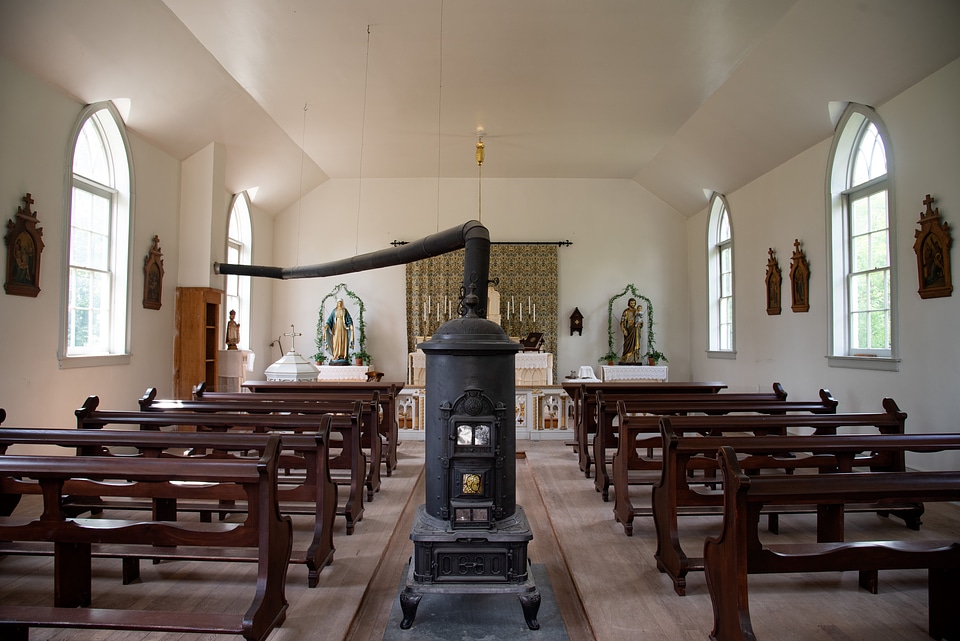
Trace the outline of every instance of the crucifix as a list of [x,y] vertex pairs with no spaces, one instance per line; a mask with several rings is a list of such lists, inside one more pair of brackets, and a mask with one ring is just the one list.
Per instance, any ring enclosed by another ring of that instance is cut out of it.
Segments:
[[295,337],[302,336],[302,333],[296,333],[294,330],[294,326],[295,325],[291,324],[291,332],[282,334],[285,336],[291,337],[291,352],[295,354]]

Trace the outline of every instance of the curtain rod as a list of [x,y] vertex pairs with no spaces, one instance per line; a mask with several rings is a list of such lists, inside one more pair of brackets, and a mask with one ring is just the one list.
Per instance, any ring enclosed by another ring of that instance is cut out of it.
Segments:
[[[571,246],[573,241],[566,240],[564,241],[503,241],[497,242],[491,241],[489,245],[556,245],[561,247],[566,246]],[[393,247],[407,245],[408,241],[395,240],[390,243]]]

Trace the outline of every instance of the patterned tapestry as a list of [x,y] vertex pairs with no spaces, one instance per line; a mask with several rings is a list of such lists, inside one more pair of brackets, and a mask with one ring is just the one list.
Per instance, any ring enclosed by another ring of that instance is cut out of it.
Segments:
[[[532,332],[542,332],[544,337],[542,351],[553,353],[556,364],[558,285],[558,245],[525,245],[491,244],[490,279],[500,281],[494,288],[500,295],[500,323],[508,336],[522,339]],[[414,351],[417,337],[429,338],[438,327],[449,319],[459,316],[460,289],[463,279],[463,265],[464,249],[406,265],[406,311],[408,342],[408,351]],[[496,310],[490,309],[486,317],[495,318]]]

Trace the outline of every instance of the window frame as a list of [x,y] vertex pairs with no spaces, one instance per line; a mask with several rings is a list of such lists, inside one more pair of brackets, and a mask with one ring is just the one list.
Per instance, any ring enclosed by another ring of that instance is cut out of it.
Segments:
[[[118,110],[112,102],[100,102],[85,106],[80,113],[72,131],[66,156],[64,212],[64,227],[61,274],[60,325],[58,344],[58,360],[60,369],[122,365],[129,364],[131,360],[132,276],[132,247],[134,212],[134,173],[131,149],[125,126]],[[79,188],[102,196],[109,193],[111,198],[109,267],[111,274],[110,337],[108,351],[85,353],[69,353],[71,247],[74,189]],[[106,142],[108,158],[111,164],[111,185],[104,185],[74,173],[74,159],[81,130],[92,119]],[[103,127],[105,119],[112,119],[112,126]]]
[[[251,203],[248,192],[243,191],[234,195],[228,211],[226,237],[226,262],[230,263],[231,250],[236,250],[238,258],[236,264],[252,265],[252,253],[253,249]],[[227,275],[224,285],[223,327],[225,328],[231,308],[230,300],[235,297],[231,293],[231,279],[237,279],[238,298],[240,302],[236,307],[237,321],[241,326],[239,349],[248,350],[250,342],[249,326],[251,317],[251,280],[250,276]],[[231,236],[230,229],[236,214],[241,237],[238,244]],[[242,202],[242,208],[237,206]],[[237,215],[242,210],[242,215]]]
[[[715,192],[711,197],[707,227],[707,307],[708,311],[707,334],[707,358],[736,359],[736,302],[734,232],[732,217],[728,201],[724,195]],[[721,314],[723,293],[721,280],[723,272],[722,259],[724,250],[730,251],[730,343],[729,348],[722,348],[721,329],[722,324]],[[720,224],[725,216],[730,233],[729,238],[720,239]]]
[[[854,103],[849,103],[837,125],[828,158],[826,186],[826,217],[828,277],[827,315],[828,323],[827,360],[830,367],[893,371],[899,370],[898,289],[894,179],[894,162],[890,137],[879,115],[872,108]],[[875,194],[886,190],[887,238],[889,263],[890,331],[890,351],[857,349],[857,354],[852,353],[849,296],[851,245],[850,196],[860,194]],[[883,144],[887,170],[885,175],[856,185],[851,184],[856,155],[864,132],[869,124],[874,124]]]

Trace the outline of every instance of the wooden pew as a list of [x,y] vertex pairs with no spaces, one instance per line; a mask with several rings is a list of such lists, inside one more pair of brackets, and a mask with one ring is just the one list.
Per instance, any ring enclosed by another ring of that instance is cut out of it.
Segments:
[[723,527],[719,536],[707,538],[704,545],[705,571],[714,613],[714,627],[709,638],[715,641],[757,641],[750,620],[748,574],[839,571],[858,570],[863,574],[889,569],[928,569],[929,635],[935,639],[960,639],[960,612],[956,607],[957,584],[960,579],[960,545],[956,539],[943,541],[899,541],[837,542],[767,545],[760,543],[757,529],[759,513],[769,505],[818,504],[841,507],[849,501],[867,502],[888,501],[903,502],[960,501],[960,472],[882,472],[761,477],[747,475],[743,470],[733,447],[725,446],[716,454],[721,465],[724,489]]
[[[158,430],[175,426],[221,432],[243,430],[263,433],[272,431],[317,433],[322,414],[268,414],[212,413],[166,411],[161,412],[98,410],[99,398],[91,395],[76,412],[78,429],[100,429],[106,425],[135,426],[142,430]],[[339,434],[339,438],[331,438],[330,449],[340,446],[340,452],[328,459],[327,464],[334,482],[347,488],[347,496],[344,504],[338,504],[336,513],[345,517],[347,534],[352,534],[356,523],[362,520],[364,485],[366,474],[365,460],[360,447],[359,402],[350,415],[331,414],[330,431]]]
[[[372,501],[381,486],[380,466],[372,463],[382,458],[382,443],[377,427],[380,421],[379,392],[373,392],[372,399],[365,401],[345,398],[337,399],[331,397],[299,399],[289,397],[265,398],[249,393],[240,393],[220,396],[209,392],[199,400],[157,399],[156,388],[148,388],[145,393],[138,401],[141,410],[151,412],[184,411],[206,413],[216,413],[281,414],[285,413],[308,414],[355,414],[359,417],[361,446],[370,452],[366,470],[365,483],[367,490],[367,501]],[[336,460],[331,466],[335,469],[349,469]],[[342,485],[345,479],[339,479]]]
[[786,392],[779,383],[773,383],[773,393],[733,393],[674,395],[641,397],[619,394],[612,396],[610,404],[601,390],[597,390],[597,431],[593,444],[593,458],[596,462],[595,487],[605,501],[609,501],[609,488],[611,484],[610,466],[618,448],[617,427],[613,422],[623,414],[626,418],[633,414],[682,415],[698,413],[719,415],[744,412],[766,414],[803,413],[835,413],[838,403],[828,390],[820,389],[818,401],[788,401]]
[[[114,456],[108,448],[133,448],[141,458],[166,458],[188,462],[204,459],[227,460],[253,451],[263,453],[272,435],[247,433],[221,433],[2,427],[0,431],[0,454],[6,454],[10,447],[20,445],[38,445],[73,449],[78,456]],[[313,536],[306,550],[293,550],[289,562],[307,565],[309,587],[317,587],[320,570],[332,562],[335,551],[332,532],[336,513],[337,489],[330,476],[327,461],[331,416],[322,417],[318,434],[283,434],[280,467],[305,469],[304,476],[293,481],[281,475],[277,492],[281,511],[286,514],[306,514],[314,517]],[[151,486],[103,486],[99,483],[74,481],[63,507],[68,513],[78,515],[88,510],[100,514],[104,509],[151,510],[154,520],[176,521],[178,510],[201,512],[201,521],[209,522],[212,512],[239,512],[246,511],[245,497],[237,486],[226,484],[203,487],[180,485],[165,490],[169,496],[159,497],[150,495]],[[256,555],[249,550],[239,550],[229,553],[218,549],[205,560],[256,561]],[[125,557],[123,572],[125,585],[139,578],[138,559]],[[41,488],[37,484],[12,485],[20,494],[39,493]],[[16,553],[16,549],[5,548],[0,543],[0,552]],[[196,455],[204,450],[209,454]]]
[[[620,421],[620,405],[630,403],[654,403],[671,405],[696,401],[745,403],[752,402],[786,402],[787,393],[780,382],[773,382],[771,392],[760,392],[726,393],[720,391],[652,394],[648,393],[638,395],[629,391],[615,390],[610,393],[598,388],[594,393],[596,397],[593,404],[596,408],[596,432],[591,450],[590,462],[599,461],[595,475],[595,487],[605,502],[609,500],[609,489],[612,482],[610,470],[618,447],[617,427]],[[652,432],[658,435],[658,422],[652,426]],[[662,411],[644,413],[659,415]]]
[[[769,473],[842,473],[865,467],[875,471],[904,471],[904,451],[935,451],[960,449],[960,436],[953,434],[925,435],[907,435],[896,433],[760,436],[735,435],[691,436],[676,433],[669,423],[681,421],[664,417],[663,421],[665,448],[662,481],[653,487],[651,500],[658,544],[655,556],[659,570],[670,576],[677,594],[684,595],[688,571],[703,570],[703,558],[687,557],[680,543],[679,516],[717,514],[722,511],[722,493],[716,490],[716,459],[709,455],[723,445],[732,445],[747,457],[740,464],[752,474]],[[817,514],[817,537],[819,541],[841,541],[844,535],[843,511],[810,505],[769,506],[767,510],[771,531],[777,532],[777,518],[780,513],[813,512]],[[924,506],[919,503],[865,504],[851,501],[846,510],[874,511],[884,515],[893,514],[903,519],[910,529],[919,529]],[[693,477],[696,472],[707,472],[710,476]],[[869,415],[863,415],[865,425]]]
[[692,394],[714,394],[727,387],[723,382],[681,382],[619,381],[603,382],[564,381],[561,386],[571,399],[574,409],[575,444],[578,455],[578,463],[585,476],[589,479],[592,460],[590,448],[591,438],[597,431],[595,393],[598,389],[606,394],[628,393],[633,395]]
[[[279,515],[277,491],[280,437],[272,436],[259,460],[230,460],[178,461],[162,458],[83,457],[63,456],[0,456],[0,477],[4,482],[4,496],[9,496],[10,483],[24,484],[23,479],[33,479],[42,487],[43,507],[42,516],[0,516],[0,540],[25,543],[48,542],[54,547],[54,607],[43,605],[0,605],[0,635],[3,639],[27,640],[30,627],[80,628],[233,634],[252,641],[263,641],[284,620],[288,604],[284,592],[286,573],[292,546],[292,526],[290,518]],[[174,611],[92,608],[91,559],[93,547],[109,547],[114,554],[151,552],[157,545],[171,550],[210,549],[230,547],[250,547],[257,550],[258,573],[253,600],[244,614]],[[250,510],[244,523],[191,523],[128,519],[84,519],[67,517],[62,507],[75,481],[89,483],[88,478],[117,479],[148,487],[150,495],[162,497],[179,492],[169,479],[203,483],[235,484],[243,490]]]
[[257,393],[295,394],[306,393],[327,396],[344,395],[347,400],[364,399],[364,395],[378,390],[383,413],[383,420],[380,425],[382,434],[386,442],[383,452],[387,475],[391,475],[397,464],[397,450],[399,443],[397,416],[397,399],[404,386],[402,381],[382,381],[378,379],[363,382],[357,381],[248,381],[243,384],[244,389]]
[[[618,451],[613,461],[614,511],[616,520],[622,524],[627,535],[632,535],[634,515],[651,515],[648,511],[635,507],[630,497],[630,487],[634,485],[655,485],[661,481],[663,466],[662,449],[663,441],[659,416],[629,415],[625,413],[625,404],[620,404]],[[791,428],[811,427],[818,434],[836,433],[836,429],[845,423],[851,427],[867,427],[883,433],[903,433],[906,414],[901,412],[892,400],[883,400],[884,412],[873,414],[825,414],[702,416],[671,418],[670,424],[681,428],[688,425],[696,433],[714,431],[720,432],[748,430],[752,433],[784,435]],[[652,451],[656,447],[656,456]]]
[[[374,407],[370,423],[375,424],[382,440],[378,445],[381,451],[380,455],[387,477],[391,476],[397,465],[396,443],[398,438],[396,417],[390,422],[391,412],[396,413],[396,397],[403,385],[395,383],[377,383],[377,388],[365,389],[343,389],[304,391],[276,391],[252,393],[248,391],[236,392],[215,392],[207,391],[205,381],[194,387],[192,401],[220,401],[224,400],[250,402],[255,400],[272,401],[292,401],[342,403],[351,403],[359,399],[363,404],[366,415],[367,408]],[[363,444],[368,450],[371,446],[369,433],[364,420]],[[379,467],[375,471],[379,480]]]

